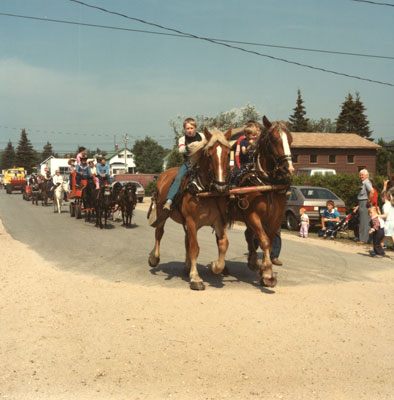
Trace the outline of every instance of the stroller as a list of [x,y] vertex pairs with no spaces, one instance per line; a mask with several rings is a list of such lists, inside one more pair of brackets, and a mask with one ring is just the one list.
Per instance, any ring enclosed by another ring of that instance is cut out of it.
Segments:
[[322,236],[325,238],[335,239],[337,235],[338,232],[343,231],[349,227],[349,225],[354,225],[351,223],[355,222],[356,218],[357,210],[356,213],[353,212],[349,214],[344,217],[338,222],[336,223],[334,227],[326,229],[323,234]]

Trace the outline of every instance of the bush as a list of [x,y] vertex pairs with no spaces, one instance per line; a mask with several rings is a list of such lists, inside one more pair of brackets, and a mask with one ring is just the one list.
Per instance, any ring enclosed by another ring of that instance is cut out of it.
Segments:
[[[321,187],[325,187],[333,192],[345,202],[346,208],[349,212],[354,206],[358,205],[357,195],[360,189],[360,179],[358,174],[349,175],[347,174],[336,174],[338,175],[316,176],[292,176],[292,185],[304,185]],[[384,176],[376,176],[372,179],[374,188],[380,193],[382,191],[385,178]]]
[[145,191],[145,195],[148,196],[152,196],[153,192],[156,190],[157,186],[157,181],[155,180],[150,182],[144,187]]

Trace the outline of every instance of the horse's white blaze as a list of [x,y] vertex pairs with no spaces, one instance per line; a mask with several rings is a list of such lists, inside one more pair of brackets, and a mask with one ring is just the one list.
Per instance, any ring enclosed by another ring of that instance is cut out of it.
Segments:
[[221,164],[221,157],[222,149],[219,145],[217,148],[217,154],[219,162],[218,180],[219,182],[223,182],[223,172]]
[[289,164],[289,169],[294,169],[293,164],[291,158],[291,152],[287,136],[285,132],[282,132],[280,133],[283,145],[284,152],[286,156],[290,156],[290,158],[288,162]]

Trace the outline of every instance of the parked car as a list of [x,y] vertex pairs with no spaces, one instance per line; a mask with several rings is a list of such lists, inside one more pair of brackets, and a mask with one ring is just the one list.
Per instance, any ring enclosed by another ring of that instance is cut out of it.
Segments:
[[145,191],[143,187],[139,182],[135,181],[127,181],[121,180],[123,181],[116,181],[124,185],[128,183],[132,183],[136,185],[137,187],[136,192],[138,201],[141,203],[142,203],[145,195]]
[[317,175],[336,175],[336,171],[335,169],[325,168],[298,168],[296,171],[296,175],[319,176]]
[[287,194],[287,198],[285,216],[284,222],[288,230],[295,230],[299,229],[300,216],[299,211],[301,207],[305,208],[311,224],[320,223],[322,213],[326,207],[326,202],[329,200],[333,200],[341,218],[346,215],[346,209],[344,201],[339,198],[336,194],[325,188],[320,187],[300,186],[291,186]]

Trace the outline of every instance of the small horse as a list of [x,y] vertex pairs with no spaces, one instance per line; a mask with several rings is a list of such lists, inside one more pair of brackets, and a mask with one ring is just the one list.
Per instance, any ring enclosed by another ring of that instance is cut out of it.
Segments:
[[41,200],[41,198],[39,184],[34,183],[34,184],[31,185],[31,196],[32,204],[36,204],[38,207],[38,200]]
[[60,215],[62,206],[63,205],[64,193],[68,193],[68,183],[65,181],[59,185],[55,188],[53,197],[54,213],[58,212]]
[[[246,223],[245,237],[248,245],[248,267],[257,272],[262,286],[275,287],[277,278],[273,274],[270,254],[274,237],[281,225],[286,203],[286,189],[280,191],[262,192],[255,192],[238,196],[237,200],[233,201],[229,209],[229,217]],[[279,183],[290,185],[290,177],[294,169],[292,163],[290,147],[292,142],[292,138],[288,124],[282,121],[270,122],[264,115],[263,120],[263,131],[257,141],[254,160],[258,179],[268,184]],[[263,252],[262,259],[258,261],[254,238],[256,238]],[[250,186],[251,184],[248,174],[241,178],[240,186]]]
[[104,226],[107,227],[107,220],[112,210],[113,199],[112,194],[112,190],[110,186],[103,186],[98,190],[98,195],[96,201],[95,211],[96,215],[96,227],[100,226],[100,229],[103,229],[103,225],[102,218],[104,215]]
[[44,181],[39,184],[40,191],[42,203],[42,206],[47,206],[51,187],[52,187],[52,183],[53,182],[44,180]]
[[122,212],[122,217],[123,225],[127,226],[131,225],[132,216],[137,202],[136,189],[136,185],[132,183],[128,183],[124,186],[123,186],[119,194],[117,202]]
[[88,180],[85,186],[82,187],[81,198],[85,215],[85,222],[91,221],[90,220],[95,210],[98,192],[96,188],[95,184],[92,180]]
[[[197,266],[197,259],[199,252],[197,237],[197,231],[203,226],[211,226],[215,231],[219,254],[219,258],[211,263],[210,268],[213,273],[220,274],[225,267],[225,256],[228,246],[228,241],[226,233],[226,220],[225,220],[227,201],[225,197],[215,198],[200,198],[184,190],[188,183],[184,180],[179,194],[174,203],[174,208],[169,215],[174,221],[183,225],[185,230],[185,246],[186,250],[185,271],[190,275],[190,288],[194,290],[204,290],[205,286],[198,273]],[[228,141],[231,135],[231,128],[224,134],[217,130],[211,132],[205,129],[205,140],[191,144],[191,157],[192,165],[198,169],[200,174],[200,183],[210,191],[215,190],[221,194],[229,190],[229,165],[230,145]],[[157,182],[157,193],[155,198],[157,213],[157,220],[160,220],[160,216],[163,212],[163,207],[171,184],[178,172],[178,168],[171,168],[161,174]],[[164,232],[165,218],[155,229],[155,245],[149,256],[148,262],[151,267],[156,267],[160,261],[160,242]]]

